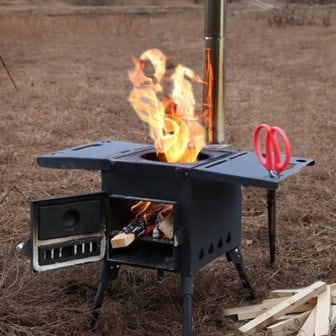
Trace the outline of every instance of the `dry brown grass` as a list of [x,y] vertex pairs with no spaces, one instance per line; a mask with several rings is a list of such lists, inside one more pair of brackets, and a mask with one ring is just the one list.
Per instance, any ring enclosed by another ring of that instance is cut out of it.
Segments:
[[[149,142],[146,128],[140,123],[127,102],[130,86],[127,79],[127,71],[131,66],[131,57],[147,48],[158,47],[173,59],[184,63],[202,73],[202,10],[194,10],[185,14],[132,16],[128,15],[50,17],[46,16],[0,17],[0,37],[1,53],[19,88],[19,93],[15,92],[4,71],[0,71],[0,335],[29,335],[180,335],[181,329],[179,278],[169,273],[162,283],[156,284],[154,272],[122,267],[118,280],[110,286],[96,331],[87,331],[87,317],[95,294],[99,265],[95,264],[43,274],[31,274],[26,259],[15,254],[15,247],[29,232],[29,200],[99,190],[99,173],[40,169],[34,161],[38,154],[99,139],[105,139]],[[252,150],[252,131],[260,121],[283,127],[288,134],[295,155],[316,158],[316,165],[289,179],[278,192],[278,221],[277,262],[269,267],[266,222],[265,192],[254,188],[244,190],[242,246],[251,280],[261,300],[270,289],[305,286],[318,279],[336,283],[335,233],[336,191],[334,150],[336,126],[335,106],[336,50],[335,44],[336,26],[268,27],[267,19],[257,20],[237,15],[229,20],[227,141],[235,148]],[[223,259],[219,259],[198,273],[195,280],[194,321],[198,335],[237,335],[238,322],[223,316],[223,308],[246,302],[236,271]]]
[[334,5],[323,6],[302,4],[293,4],[289,1],[283,5],[277,6],[272,10],[268,12],[268,22],[270,26],[275,25],[279,27],[288,26],[320,25],[322,25],[326,27],[330,26],[335,19],[336,6]]

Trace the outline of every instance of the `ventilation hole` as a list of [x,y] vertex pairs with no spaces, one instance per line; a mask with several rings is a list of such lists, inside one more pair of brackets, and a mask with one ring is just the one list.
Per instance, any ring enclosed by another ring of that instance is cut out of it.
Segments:
[[229,232],[226,238],[226,243],[230,243],[231,241],[231,235]]
[[202,248],[199,253],[199,254],[198,258],[201,259],[205,258],[204,257],[204,249]]
[[211,243],[208,248],[208,253],[212,253],[214,251],[214,247],[213,243]]
[[219,239],[217,244],[218,248],[221,248],[223,245],[223,241],[221,237],[220,239]]
[[51,260],[51,250],[47,250],[45,251],[45,255],[44,259],[47,260]]

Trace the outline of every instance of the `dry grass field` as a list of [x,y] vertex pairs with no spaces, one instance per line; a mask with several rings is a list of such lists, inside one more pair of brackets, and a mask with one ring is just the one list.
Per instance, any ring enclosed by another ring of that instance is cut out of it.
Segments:
[[[58,15],[54,6],[52,15],[40,14],[37,9],[29,15],[0,10],[0,52],[18,87],[17,93],[0,64],[0,336],[101,335],[128,336],[181,335],[180,283],[178,276],[169,273],[161,283],[156,283],[156,274],[151,271],[122,267],[118,280],[110,285],[96,330],[88,330],[88,315],[94,298],[100,265],[94,264],[40,274],[32,274],[27,259],[18,255],[15,250],[16,244],[26,238],[29,232],[29,203],[32,199],[99,191],[100,175],[96,172],[51,170],[37,167],[36,155],[100,139],[150,142],[147,129],[137,118],[127,101],[130,88],[126,72],[132,67],[131,58],[148,48],[160,48],[175,62],[181,62],[202,74],[203,42],[203,8],[197,7],[159,11],[151,10],[130,14],[127,8],[115,12],[79,15],[58,6],[63,15]],[[278,231],[276,264],[269,266],[265,191],[252,188],[244,189],[242,246],[250,278],[260,301],[272,289],[306,286],[318,279],[336,283],[336,170],[335,151],[336,129],[336,21],[334,15],[327,27],[319,18],[307,26],[269,25],[267,12],[245,12],[244,2],[229,5],[228,40],[228,93],[226,139],[235,149],[252,150],[252,136],[255,125],[262,122],[280,126],[286,131],[291,142],[293,155],[314,158],[317,164],[286,180],[278,192]],[[235,269],[222,257],[199,272],[195,277],[194,322],[197,336],[237,335],[238,321],[222,315],[225,308],[248,303]]]

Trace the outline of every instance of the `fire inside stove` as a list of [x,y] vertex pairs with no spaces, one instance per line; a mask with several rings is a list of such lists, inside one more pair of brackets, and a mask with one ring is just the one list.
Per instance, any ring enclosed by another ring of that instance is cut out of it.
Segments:
[[112,218],[109,233],[111,245],[109,251],[109,257],[116,261],[132,265],[139,265],[146,267],[169,269],[173,270],[175,266],[174,259],[174,218],[175,214],[173,201],[165,203],[146,200],[132,200],[117,196],[111,197],[110,206],[111,212],[116,214]]
[[147,201],[139,201],[130,207],[129,216],[124,219],[128,224],[122,228],[121,233],[119,233],[112,238],[111,243],[113,248],[119,248],[127,246],[131,243],[138,237],[151,237],[154,239],[173,239],[173,208],[171,204],[167,204]]

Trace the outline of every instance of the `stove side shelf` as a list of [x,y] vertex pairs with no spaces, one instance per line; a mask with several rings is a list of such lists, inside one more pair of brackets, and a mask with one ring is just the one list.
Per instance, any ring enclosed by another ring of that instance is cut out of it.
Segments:
[[200,161],[192,164],[169,164],[155,161],[147,160],[142,157],[144,153],[148,153],[155,152],[153,146],[143,144],[115,141],[99,141],[40,156],[37,159],[38,164],[43,167],[51,168],[70,169],[101,170],[113,170],[123,174],[134,174],[135,170],[139,176],[140,174],[165,177],[168,176],[198,180],[202,180],[217,181],[221,183],[227,183],[266,188],[267,189],[277,189],[278,185],[286,178],[301,170],[304,166],[314,165],[314,160],[305,158],[296,157],[292,157],[288,168],[277,177],[270,177],[268,172],[259,162],[254,152],[244,152],[236,151],[218,152],[210,147],[206,148],[204,152],[209,153],[209,159],[204,162]]
[[38,156],[37,162],[41,167],[63,169],[74,169],[97,170],[106,170],[110,169],[111,162],[123,156],[132,154],[132,153],[152,147],[148,145],[118,141],[99,141],[82,145],[43,155]]
[[240,184],[244,186],[251,186],[269,189],[277,189],[278,186],[283,180],[297,172],[306,166],[314,165],[314,160],[305,158],[296,157],[292,157],[287,169],[279,174],[277,177],[270,177],[268,171],[261,165],[254,152],[241,152],[241,154],[236,156],[209,164],[206,164],[198,167],[190,172],[190,178],[214,180],[219,182],[228,183]]

